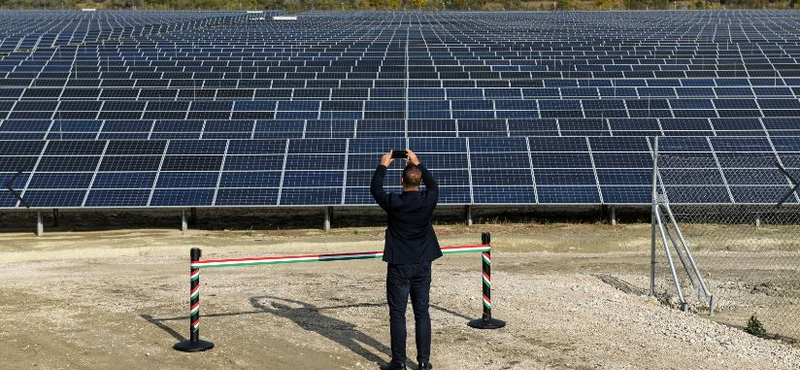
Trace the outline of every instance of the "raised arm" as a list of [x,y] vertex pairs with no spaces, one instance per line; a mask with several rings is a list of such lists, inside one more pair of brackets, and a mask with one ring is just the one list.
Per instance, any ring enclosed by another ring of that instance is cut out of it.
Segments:
[[389,198],[389,194],[384,191],[383,184],[387,169],[391,164],[393,160],[392,157],[392,151],[390,151],[382,156],[380,165],[376,169],[372,177],[370,189],[371,194],[380,207],[385,208],[388,206]]
[[407,148],[408,157],[408,161],[413,164],[419,167],[422,173],[422,180],[426,187],[426,189],[429,198],[438,199],[439,189],[438,185],[435,179],[428,169],[423,165],[415,153]]

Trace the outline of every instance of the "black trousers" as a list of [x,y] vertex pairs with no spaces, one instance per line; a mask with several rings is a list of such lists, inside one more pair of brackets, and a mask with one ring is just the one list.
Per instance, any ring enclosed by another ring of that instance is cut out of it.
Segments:
[[387,300],[389,307],[392,363],[402,364],[406,363],[406,339],[407,335],[405,315],[409,294],[411,298],[415,322],[415,334],[417,350],[417,362],[426,362],[430,361],[431,333],[431,324],[429,312],[429,298],[431,279],[431,262],[417,264],[408,264],[402,265],[388,264],[386,284],[387,292]]

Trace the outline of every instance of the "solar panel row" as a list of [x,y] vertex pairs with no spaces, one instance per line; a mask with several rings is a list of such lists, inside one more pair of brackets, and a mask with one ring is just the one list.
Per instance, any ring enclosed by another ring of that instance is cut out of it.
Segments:
[[[651,143],[646,138],[626,137],[594,137],[528,138],[315,139],[288,140],[64,141],[33,141],[3,142],[0,146],[0,180],[7,181],[17,171],[24,171],[14,185],[32,206],[79,207],[339,205],[373,204],[368,189],[372,172],[385,148],[414,147],[441,183],[443,203],[459,204],[574,203],[638,204],[649,202],[652,176]],[[760,203],[765,193],[751,191],[755,185],[776,194],[786,191],[787,179],[775,175],[774,162],[779,159],[793,172],[800,174],[800,140],[796,138],[709,138],[675,137],[660,139],[661,154],[693,154],[695,168],[675,165],[674,171],[681,179],[668,178],[668,184],[686,187],[681,193],[688,197],[675,202],[709,199],[706,193],[715,191],[714,203]],[[750,169],[762,169],[759,175],[740,176],[740,165],[746,156]],[[17,201],[4,192],[2,206],[13,208]],[[663,176],[671,176],[673,163],[661,163]],[[389,175],[398,179],[400,167],[392,167]]]
[[[53,12],[3,11],[0,20],[0,181],[22,171],[14,186],[33,207],[204,207],[372,205],[367,186],[379,155],[389,149],[409,147],[416,150],[441,181],[444,204],[649,204],[652,166],[650,136],[662,136],[664,182],[680,189],[672,202],[731,203],[769,203],[787,188],[787,181],[775,171],[776,160],[796,174],[800,168],[800,70],[799,13],[775,11],[546,13],[303,13],[295,23],[260,20],[239,12]],[[21,206],[8,191],[0,192],[0,208]],[[400,177],[396,167],[389,176]]]

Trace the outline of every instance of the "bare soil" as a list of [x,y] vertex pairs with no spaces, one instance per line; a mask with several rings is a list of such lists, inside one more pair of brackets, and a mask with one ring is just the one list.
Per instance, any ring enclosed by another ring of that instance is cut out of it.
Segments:
[[[213,258],[381,250],[382,227],[340,227],[327,232],[311,229],[228,231],[149,229],[50,232],[39,238],[27,232],[0,233],[0,367],[10,369],[281,369],[375,369],[389,359],[388,313],[384,298],[385,265],[378,260],[369,260],[211,269],[202,270],[202,338],[217,344],[211,351],[190,354],[174,351],[171,346],[188,335],[188,252],[191,247],[202,247],[204,258]],[[648,284],[650,225],[491,223],[468,227],[450,223],[436,226],[442,245],[478,244],[481,231],[492,231],[495,316],[508,322],[506,329],[483,331],[468,328],[466,321],[480,316],[480,260],[477,254],[450,255],[436,261],[432,291],[433,361],[437,369],[800,369],[800,351],[786,342],[756,338],[737,328],[710,320],[706,314],[683,313],[650,297],[638,295]],[[728,307],[715,316],[731,325],[744,325],[753,307]],[[414,359],[413,319],[409,313],[409,358]],[[727,295],[752,290],[746,283],[741,287],[729,286]],[[667,276],[660,276],[659,290],[668,291]],[[702,250],[698,254],[746,252]],[[763,312],[767,317],[771,301],[765,300]],[[718,275],[737,272],[717,270]]]

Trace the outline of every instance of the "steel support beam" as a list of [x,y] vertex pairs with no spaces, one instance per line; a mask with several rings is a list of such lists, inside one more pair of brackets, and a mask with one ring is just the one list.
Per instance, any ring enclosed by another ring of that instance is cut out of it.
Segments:
[[37,236],[41,236],[44,234],[44,230],[42,213],[41,211],[37,211],[37,223],[36,234]]
[[609,220],[611,225],[616,225],[617,223],[615,206],[611,205],[610,208]]
[[323,227],[324,231],[329,231],[331,227],[331,223],[333,210],[333,207],[327,207],[325,208],[324,219],[324,223]]
[[183,209],[181,211],[181,231],[184,232],[188,230],[188,224],[187,220],[186,211],[187,210]]

